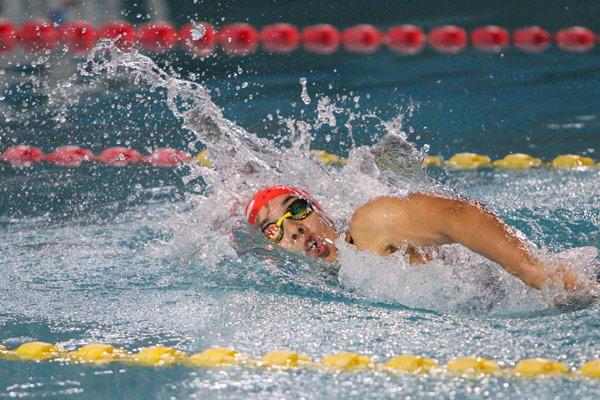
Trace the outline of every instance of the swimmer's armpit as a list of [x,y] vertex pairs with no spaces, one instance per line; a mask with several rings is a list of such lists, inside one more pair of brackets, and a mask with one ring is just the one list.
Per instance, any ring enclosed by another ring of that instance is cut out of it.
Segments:
[[350,244],[354,244],[354,241],[351,235],[347,232],[345,236],[345,241]]

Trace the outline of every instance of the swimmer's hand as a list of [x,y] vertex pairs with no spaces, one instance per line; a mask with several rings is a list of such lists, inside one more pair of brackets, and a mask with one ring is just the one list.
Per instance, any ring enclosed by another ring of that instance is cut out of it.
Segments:
[[546,275],[545,288],[554,293],[553,298],[553,303],[557,306],[568,306],[578,304],[588,304],[597,300],[600,296],[600,284],[585,279],[578,274],[571,268],[562,264],[557,265],[550,265],[546,266]]
[[569,267],[563,264],[556,265],[545,265],[546,274],[544,286],[554,289],[562,290],[568,292],[576,291],[585,285],[585,281]]

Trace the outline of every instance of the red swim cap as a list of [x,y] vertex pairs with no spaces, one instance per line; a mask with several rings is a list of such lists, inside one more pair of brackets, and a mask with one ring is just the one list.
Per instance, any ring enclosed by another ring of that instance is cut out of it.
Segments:
[[250,224],[254,224],[256,217],[260,211],[268,202],[276,197],[287,194],[295,195],[310,201],[319,211],[321,208],[314,198],[304,191],[298,188],[287,186],[273,186],[271,187],[266,187],[259,190],[247,204],[245,208],[245,214],[247,219]]

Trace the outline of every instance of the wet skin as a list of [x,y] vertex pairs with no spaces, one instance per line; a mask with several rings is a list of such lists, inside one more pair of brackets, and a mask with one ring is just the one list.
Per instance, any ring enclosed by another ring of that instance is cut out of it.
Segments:
[[[419,248],[426,246],[437,246],[452,243],[458,243],[495,262],[530,286],[539,289],[548,286],[569,291],[588,286],[572,269],[565,265],[551,265],[540,259],[505,223],[478,203],[425,193],[415,193],[405,197],[382,197],[371,200],[356,210],[350,222],[346,240],[360,250],[372,251],[382,255],[388,255],[399,249],[404,249],[412,263],[428,262],[428,258],[419,256]],[[283,224],[283,237],[277,244],[285,249],[329,262],[335,262],[338,252],[334,242],[339,236],[331,220],[320,209],[316,209],[303,220],[284,219]],[[279,220],[286,213],[289,206],[298,196],[282,195],[270,200],[257,215],[255,226],[262,231],[264,227]]]
[[[333,242],[339,237],[332,222],[322,211],[315,208],[313,212],[305,218],[301,220],[294,220],[290,218],[285,219],[282,226],[284,231],[283,237],[278,245],[290,251],[301,253],[311,257],[320,258],[328,262],[334,262],[337,257],[337,249]],[[264,208],[258,213],[255,224],[259,230],[263,230],[265,226],[278,220],[287,212],[287,207],[299,197],[290,195],[282,195],[270,200]]]

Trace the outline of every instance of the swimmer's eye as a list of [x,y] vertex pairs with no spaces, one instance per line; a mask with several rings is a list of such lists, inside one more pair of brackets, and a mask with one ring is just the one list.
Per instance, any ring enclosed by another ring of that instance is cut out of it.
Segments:
[[293,202],[290,205],[287,210],[291,214],[291,218],[295,220],[301,220],[307,217],[313,212],[313,208],[311,204],[308,200],[302,198],[298,198]]
[[286,212],[277,222],[271,223],[265,226],[262,231],[265,237],[273,243],[278,243],[283,237],[284,228],[283,227],[283,222],[288,218],[295,220],[302,220],[309,216],[313,211],[312,206],[308,200],[302,198],[298,198],[291,203]]
[[265,237],[266,238],[270,241],[275,243],[279,242],[282,238],[283,234],[283,230],[281,226],[279,226],[275,223],[271,223],[266,226],[265,227],[262,231]]

